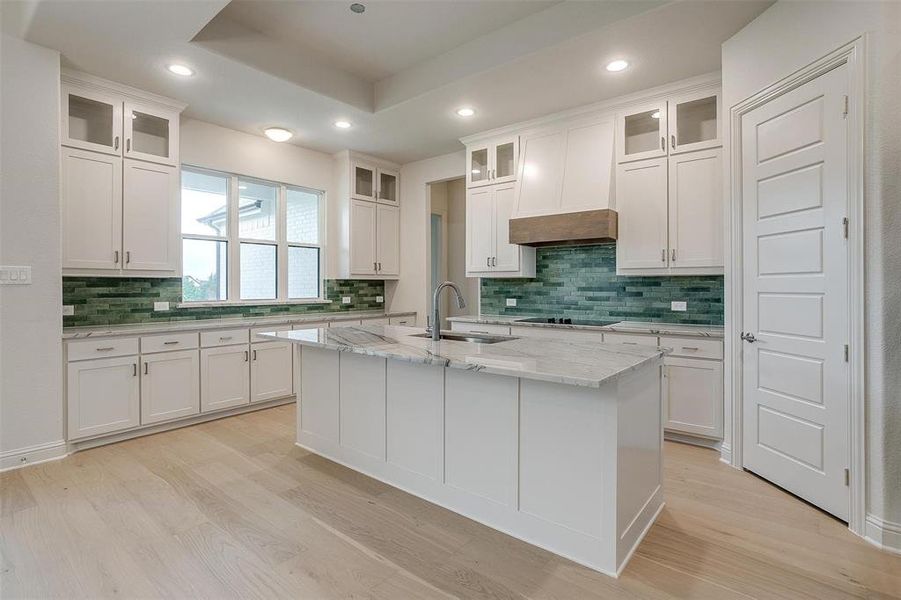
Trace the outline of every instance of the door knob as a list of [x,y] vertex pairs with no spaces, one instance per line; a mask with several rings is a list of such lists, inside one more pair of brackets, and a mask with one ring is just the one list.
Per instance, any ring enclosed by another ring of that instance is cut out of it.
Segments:
[[746,333],[742,332],[740,336],[742,340],[743,340],[749,343],[755,343],[757,340],[753,333]]

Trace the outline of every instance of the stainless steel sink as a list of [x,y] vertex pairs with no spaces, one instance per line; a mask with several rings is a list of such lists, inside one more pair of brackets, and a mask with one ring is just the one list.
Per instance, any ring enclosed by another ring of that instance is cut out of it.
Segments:
[[[475,343],[490,344],[518,339],[517,337],[498,335],[484,335],[468,333],[463,333],[447,332],[441,331],[441,339],[446,340],[468,342]],[[432,338],[430,333],[413,334],[409,337],[428,338]]]

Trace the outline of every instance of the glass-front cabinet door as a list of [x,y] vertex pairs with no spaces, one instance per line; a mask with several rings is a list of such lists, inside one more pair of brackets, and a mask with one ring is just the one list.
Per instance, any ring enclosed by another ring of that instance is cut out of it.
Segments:
[[719,93],[707,91],[677,97],[670,101],[669,106],[670,153],[673,154],[698,150],[714,147],[721,145],[720,124],[721,102]]
[[124,105],[124,136],[125,140],[124,157],[171,165],[177,165],[177,155],[178,141],[175,134],[178,116],[176,111],[168,111],[127,102]]
[[62,89],[61,132],[62,145],[115,155],[122,155],[122,99],[116,96],[63,84]]
[[490,180],[489,145],[483,144],[484,145],[471,146],[467,148],[467,163],[466,167],[467,187],[476,187],[489,184]]
[[620,163],[659,157],[667,155],[668,142],[667,137],[667,101],[659,102],[637,106],[617,116],[617,156]]
[[491,180],[491,184],[515,181],[517,176],[517,166],[519,149],[517,136],[512,138],[497,140],[491,147],[492,151]]
[[353,162],[351,170],[351,194],[353,198],[363,200],[375,201],[377,198],[377,171],[375,167],[363,163]]
[[399,176],[397,172],[380,168],[378,171],[378,202],[385,204],[398,205],[398,188]]

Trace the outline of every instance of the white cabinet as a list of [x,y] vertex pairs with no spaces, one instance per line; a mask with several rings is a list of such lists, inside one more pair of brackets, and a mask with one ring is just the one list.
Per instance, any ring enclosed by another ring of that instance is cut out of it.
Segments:
[[180,259],[179,230],[179,179],[177,167],[125,159],[124,164],[122,207],[124,269],[131,271],[178,271]]
[[400,268],[400,208],[378,204],[377,208],[376,231],[376,241],[377,251],[376,258],[378,275],[391,276],[398,276]]
[[466,175],[467,187],[476,187],[516,181],[519,158],[519,137],[514,135],[499,138],[476,144],[467,146],[467,154]]
[[522,144],[521,174],[516,213],[518,218],[552,213],[553,207],[559,204],[562,188],[564,156],[566,140],[566,132],[562,130],[540,131],[523,137]]
[[663,396],[665,428],[670,431],[721,439],[723,431],[723,367],[721,361],[672,357],[666,357],[664,361],[663,386]]
[[350,217],[350,271],[351,275],[398,276],[400,268],[400,208],[359,200],[351,200]]
[[515,204],[515,183],[507,183],[467,191],[466,216],[466,254],[467,276],[516,277],[535,277],[535,248],[509,244],[509,223]]
[[405,316],[389,317],[389,325],[415,327],[417,322],[416,315],[408,315],[410,316]]
[[[250,403],[250,353],[248,345],[244,343],[243,345],[209,347],[200,350],[201,412],[208,412]],[[244,338],[245,342],[247,337],[245,332]]]
[[199,358],[198,350],[183,350],[146,355],[142,355],[141,390],[141,424],[145,425],[198,414],[200,409]]
[[669,161],[669,266],[672,273],[699,268],[720,267],[724,265],[723,249],[722,176],[722,149],[717,148],[670,156]]
[[630,269],[665,269],[668,264],[667,211],[667,158],[658,158],[639,162],[632,162],[619,165],[617,175],[617,210],[618,214],[617,273],[624,272]]
[[399,202],[399,171],[392,168],[377,166],[364,160],[352,160],[350,169],[351,175],[351,197],[355,199],[372,201],[397,206]]
[[269,342],[256,343],[251,345],[251,391],[250,402],[258,402],[293,395],[293,344],[286,342],[273,341]]
[[124,105],[124,157],[177,166],[179,111],[164,108],[145,103],[126,101]]
[[667,101],[662,99],[653,102],[641,104],[635,106],[617,116],[617,154],[618,162],[625,162],[667,156]]
[[138,356],[121,357],[70,362],[67,366],[67,388],[68,426],[67,439],[74,440],[135,427],[140,424],[140,407],[138,361]]
[[399,171],[383,168],[378,168],[378,175],[377,202],[395,206],[399,204]]
[[670,136],[670,155],[721,146],[721,95],[719,90],[702,90],[679,95],[670,99],[668,103],[669,112],[668,125]]
[[62,83],[61,88],[61,120],[60,137],[63,145],[117,156],[121,156],[121,145],[123,120],[122,116],[123,104],[121,96],[116,94],[86,87]]

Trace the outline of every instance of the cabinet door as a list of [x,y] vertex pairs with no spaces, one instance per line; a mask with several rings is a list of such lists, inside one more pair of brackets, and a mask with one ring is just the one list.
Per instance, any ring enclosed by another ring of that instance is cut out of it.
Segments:
[[688,152],[715,147],[721,145],[721,98],[719,92],[696,92],[674,98],[669,102],[669,112],[670,154]]
[[718,361],[685,359],[666,357],[664,364],[663,394],[665,427],[668,430],[722,439],[723,375],[722,363]]
[[378,205],[377,210],[377,274],[382,275],[399,275],[400,250],[399,246],[400,238],[399,226],[400,212],[398,207]]
[[468,272],[486,273],[491,271],[491,259],[494,254],[494,225],[493,221],[494,209],[491,189],[487,188],[480,188],[468,192],[466,204],[466,263]]
[[138,161],[124,160],[123,213],[123,249],[125,253],[123,269],[138,271],[152,270],[177,272],[179,268],[180,247],[178,214],[179,210],[179,187],[178,168],[169,166]]
[[669,161],[669,226],[670,268],[674,270],[702,267],[722,267],[724,263],[723,252],[722,181],[722,148],[670,156]]
[[375,275],[377,265],[377,205],[371,202],[352,200],[350,210],[350,270],[352,274],[361,275]]
[[119,270],[122,264],[121,246],[122,240],[122,159],[114,156],[63,147],[61,153],[62,184],[61,189],[62,215],[62,268]]
[[668,144],[667,135],[667,104],[664,100],[654,103],[637,106],[617,116],[617,150],[618,162],[624,162],[666,156]]
[[287,342],[265,342],[251,345],[251,402],[258,402],[293,395],[292,344]]
[[178,164],[178,133],[179,113],[177,112],[126,101],[124,105],[124,132],[125,144],[123,157],[131,158],[174,166]]
[[377,199],[377,169],[373,166],[358,162],[351,162],[351,196],[356,199],[374,201]]
[[140,424],[140,406],[138,364],[138,356],[71,362],[67,366],[68,441],[135,427]]
[[469,146],[467,148],[467,155],[466,173],[467,187],[477,187],[486,185],[490,183],[490,147],[488,143]]
[[667,239],[667,158],[662,158],[619,165],[616,184],[617,198],[616,203],[618,215],[617,269],[657,269],[666,268],[668,264]]
[[524,217],[558,213],[559,209],[563,178],[563,163],[566,140],[565,130],[539,132],[522,137],[522,151],[520,163],[519,189],[515,214],[519,217]]
[[144,425],[198,414],[200,410],[199,367],[199,352],[194,349],[145,355],[141,357],[143,367],[141,377],[141,423]]
[[247,344],[236,346],[225,346],[201,349],[200,356],[201,396],[201,413],[247,404],[250,400],[250,384],[249,349]]
[[122,101],[120,97],[64,84],[61,89],[61,145],[68,146],[118,156],[122,155]]
[[511,183],[492,186],[494,210],[493,221],[495,251],[492,261],[492,270],[508,272],[518,271],[520,267],[520,246],[509,242],[509,222],[513,212],[515,201],[515,185]]
[[386,204],[395,205],[399,205],[399,173],[395,171],[380,168],[378,171],[378,202]]
[[515,181],[518,174],[517,170],[519,154],[519,143],[518,136],[499,139],[494,141],[491,146],[491,183],[495,184]]
[[614,172],[614,120],[609,118],[603,121],[586,123],[571,127],[567,132],[562,189],[559,212],[571,212],[611,208],[612,187]]

